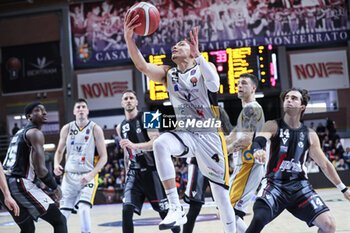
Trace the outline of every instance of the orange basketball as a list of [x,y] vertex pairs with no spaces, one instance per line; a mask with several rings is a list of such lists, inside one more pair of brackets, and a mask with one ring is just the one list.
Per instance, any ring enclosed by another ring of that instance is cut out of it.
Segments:
[[140,23],[142,24],[134,29],[135,33],[142,36],[146,36],[151,34],[158,28],[160,20],[160,17],[158,9],[153,5],[149,3],[144,2],[140,2],[131,7],[131,18],[138,14],[139,16],[135,23]]

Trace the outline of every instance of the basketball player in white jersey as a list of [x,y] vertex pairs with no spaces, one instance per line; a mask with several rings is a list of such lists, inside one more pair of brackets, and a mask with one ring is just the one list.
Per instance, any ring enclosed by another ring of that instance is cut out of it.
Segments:
[[255,132],[260,132],[265,121],[264,116],[263,109],[255,99],[255,92],[258,85],[258,80],[256,76],[252,74],[242,74],[239,79],[238,86],[238,98],[241,99],[243,109],[240,114],[237,121],[237,125],[231,133],[226,139],[229,153],[233,152],[233,163],[234,171],[230,179],[230,194],[231,204],[235,211],[237,228],[237,233],[244,233],[247,228],[243,220],[250,202],[257,189],[264,174],[264,165],[255,161],[249,149]]
[[[201,173],[209,179],[212,193],[218,207],[225,232],[234,233],[236,225],[233,208],[227,208],[230,204],[228,187],[229,183],[228,163],[225,140],[222,132],[215,127],[207,128],[191,126],[187,125],[173,132],[165,132],[154,141],[153,148],[158,172],[168,198],[170,206],[167,216],[159,225],[159,230],[169,229],[186,223],[187,219],[180,203],[175,181],[175,170],[171,156],[180,157],[196,157]],[[132,17],[128,10],[124,24],[124,35],[129,54],[138,70],[144,73],[152,80],[164,84],[167,88],[171,102],[174,108],[178,121],[187,122],[191,120],[201,122],[219,119],[219,111],[215,97],[220,85],[220,81],[214,65],[207,62],[198,49],[198,28],[194,28],[190,33],[191,42],[186,39],[179,42],[172,48],[172,59],[178,67],[172,67],[165,65],[158,65],[147,63],[137,47],[132,37],[135,29],[141,23],[135,23],[139,16]]]
[[[107,155],[103,131],[100,126],[88,119],[89,110],[85,99],[78,99],[75,104],[73,112],[76,118],[75,120],[67,124],[61,129],[59,143],[55,154],[54,165],[54,174],[61,175],[64,169],[60,164],[62,160],[63,154],[66,148],[66,155],[65,172],[62,183],[62,191],[63,197],[60,203],[60,208],[67,220],[76,206],[80,217],[82,233],[86,233],[91,231],[91,224],[90,209],[93,205],[94,199],[98,184],[98,173],[107,162]],[[95,153],[95,149],[97,149],[97,156]],[[98,154],[98,160],[96,161]]]

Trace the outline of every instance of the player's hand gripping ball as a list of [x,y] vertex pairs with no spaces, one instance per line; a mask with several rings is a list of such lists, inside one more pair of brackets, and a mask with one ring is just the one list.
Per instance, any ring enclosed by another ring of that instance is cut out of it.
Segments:
[[142,36],[146,36],[151,34],[158,28],[160,20],[160,17],[158,9],[153,5],[149,3],[144,2],[140,2],[131,7],[130,12],[131,10],[131,18],[138,14],[140,17],[136,20],[135,24],[141,23],[141,25],[135,28],[134,31],[137,34]]

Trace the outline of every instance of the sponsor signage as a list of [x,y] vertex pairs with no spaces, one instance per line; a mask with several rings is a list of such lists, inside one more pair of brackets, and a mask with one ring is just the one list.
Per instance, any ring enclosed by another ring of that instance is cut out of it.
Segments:
[[79,98],[83,98],[87,100],[89,105],[89,110],[97,110],[112,109],[121,108],[121,94],[124,90],[129,89],[133,89],[132,70],[114,70],[116,71],[111,71],[91,73],[77,74],[78,94]]
[[289,53],[290,63],[291,76],[292,82],[292,86],[298,88],[304,88],[308,90],[323,90],[336,89],[349,88],[349,79],[347,55],[347,51],[345,50],[326,51],[318,50],[314,52],[296,53]]
[[59,42],[50,42],[46,43],[34,44],[20,46],[4,47],[1,49],[2,53],[2,92],[5,94],[21,92],[34,91],[62,88],[62,79],[61,62]]

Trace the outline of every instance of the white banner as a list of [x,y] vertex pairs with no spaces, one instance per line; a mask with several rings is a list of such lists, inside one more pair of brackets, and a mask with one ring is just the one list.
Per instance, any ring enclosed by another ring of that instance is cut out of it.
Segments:
[[347,56],[347,52],[344,48],[344,50],[327,51],[323,51],[302,53],[289,53],[292,83],[292,87],[305,89],[310,90],[323,90],[338,89],[349,88],[349,80]]
[[132,70],[114,70],[116,71],[99,72],[93,73],[79,74],[77,75],[78,93],[79,98],[83,98],[87,100],[90,110],[99,110],[121,108],[121,94],[124,90],[133,88],[133,83]]

